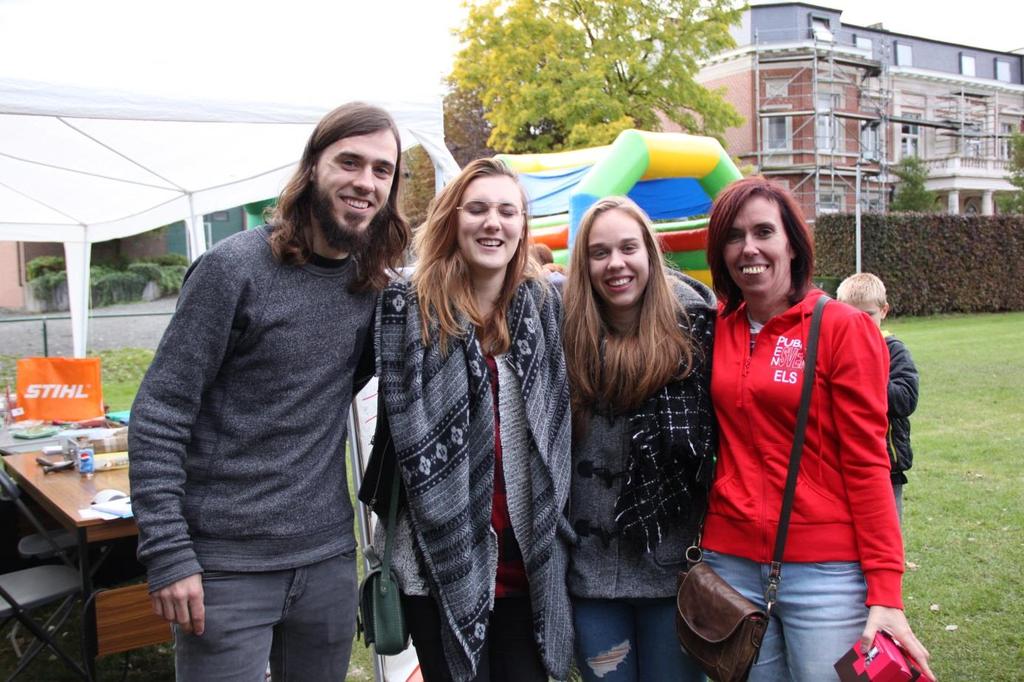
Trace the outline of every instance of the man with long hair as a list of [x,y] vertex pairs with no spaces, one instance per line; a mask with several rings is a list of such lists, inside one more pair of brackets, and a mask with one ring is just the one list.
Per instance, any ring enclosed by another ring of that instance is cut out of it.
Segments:
[[410,231],[397,206],[401,147],[397,127],[385,110],[355,102],[328,113],[312,132],[297,169],[281,195],[269,225],[235,235],[217,244],[188,269],[176,310],[133,405],[130,438],[132,499],[139,530],[139,559],[146,564],[154,611],[174,625],[177,674],[187,680],[261,679],[269,657],[273,679],[340,680],[346,675],[355,625],[356,599],[355,543],[345,467],[346,413],[354,394],[373,373],[371,330],[376,294],[402,259]]

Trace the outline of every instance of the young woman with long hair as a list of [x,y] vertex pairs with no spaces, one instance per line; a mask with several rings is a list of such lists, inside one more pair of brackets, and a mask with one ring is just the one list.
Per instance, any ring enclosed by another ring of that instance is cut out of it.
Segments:
[[410,282],[394,281],[382,293],[376,324],[379,380],[407,501],[394,534],[396,570],[403,594],[403,605],[425,680],[541,680],[566,678],[571,660],[572,625],[566,585],[569,528],[563,514],[569,491],[571,418],[560,332],[560,301],[545,282],[528,252],[525,196],[513,172],[498,160],[474,160],[436,198],[414,240],[417,262]]
[[572,552],[569,579],[576,631],[577,665],[585,681],[704,680],[703,672],[681,651],[674,629],[676,579],[705,503],[715,436],[709,393],[709,368],[716,300],[707,286],[666,267],[648,217],[629,198],[615,197],[599,201],[583,216],[572,255],[565,292],[564,340],[575,428],[570,516],[580,540]]

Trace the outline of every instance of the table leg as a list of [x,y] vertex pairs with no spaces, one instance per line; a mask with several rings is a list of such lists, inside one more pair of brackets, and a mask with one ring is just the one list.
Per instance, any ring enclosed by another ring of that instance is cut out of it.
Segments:
[[96,679],[96,657],[98,649],[95,609],[94,602],[90,598],[93,590],[92,573],[86,529],[80,527],[77,531],[78,539],[78,546],[79,566],[85,607],[82,612],[81,625],[85,634],[85,647],[83,664],[88,672],[90,679]]

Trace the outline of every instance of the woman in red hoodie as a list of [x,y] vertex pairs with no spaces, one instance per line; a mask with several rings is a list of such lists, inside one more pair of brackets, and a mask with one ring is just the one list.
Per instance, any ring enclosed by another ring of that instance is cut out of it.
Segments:
[[[904,562],[900,529],[889,483],[889,464],[885,448],[888,357],[884,343],[868,315],[834,301],[825,307],[821,327],[815,380],[776,604],[751,680],[793,680],[813,682],[835,678],[834,663],[859,639],[869,645],[878,629],[888,630],[927,671],[928,653],[912,633],[902,609],[901,584]],[[803,354],[814,304],[823,293],[812,287],[813,240],[799,208],[787,190],[756,177],[735,182],[717,197],[710,219],[707,256],[721,306],[713,353],[712,398],[720,429],[719,457],[702,542],[708,564],[748,599],[763,606],[803,378]]]

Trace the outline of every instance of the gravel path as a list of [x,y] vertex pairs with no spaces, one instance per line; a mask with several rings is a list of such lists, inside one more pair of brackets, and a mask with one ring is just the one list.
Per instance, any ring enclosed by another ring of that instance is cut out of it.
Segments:
[[[106,350],[130,347],[155,349],[159,342],[174,310],[177,298],[173,297],[150,302],[131,303],[95,309],[91,311],[94,317],[90,320],[88,350]],[[0,354],[22,357],[43,355],[43,323],[39,320],[27,322],[7,322],[17,318],[41,316],[7,310],[0,312]],[[71,319],[51,319],[46,322],[48,354],[52,356],[72,355]],[[134,316],[109,318],[95,317],[115,314]],[[46,317],[64,315],[68,313],[52,313]]]

